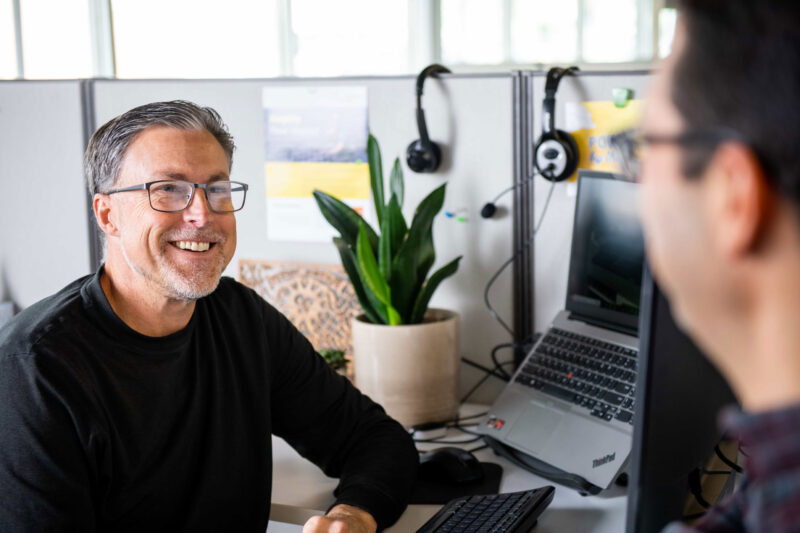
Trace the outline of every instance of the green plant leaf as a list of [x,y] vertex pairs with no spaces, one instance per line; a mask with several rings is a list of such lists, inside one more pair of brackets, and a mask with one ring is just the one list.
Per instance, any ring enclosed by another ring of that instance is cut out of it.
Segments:
[[382,225],[384,206],[384,191],[381,154],[379,144],[376,138],[371,133],[368,137],[367,152],[371,189],[379,228]]
[[406,322],[410,321],[414,304],[427,274],[435,259],[435,253],[432,236],[432,225],[434,217],[441,209],[443,204],[446,185],[442,185],[430,193],[419,205],[413,219],[406,238],[402,244],[393,261],[391,284],[393,304]]
[[381,274],[377,261],[370,247],[365,228],[362,226],[359,232],[356,249],[356,257],[360,275],[364,282],[368,294],[371,291],[385,307],[389,325],[396,325],[403,322],[398,312],[393,308],[391,300],[391,291],[389,285]]
[[429,302],[433,294],[443,280],[451,276],[457,271],[460,259],[464,256],[459,256],[452,261],[438,270],[426,281],[415,302],[410,319],[407,323],[412,324],[416,324],[421,322],[428,307]]
[[398,312],[391,305],[387,307],[387,312],[389,321],[389,325],[401,325],[404,323],[402,318]]
[[368,239],[373,250],[377,253],[379,240],[375,232],[358,213],[349,206],[331,195],[322,191],[315,189],[313,193],[314,198],[324,218],[339,232],[341,236],[350,247],[355,249],[357,239],[359,230],[359,225],[363,223],[366,229]]
[[395,158],[392,170],[390,176],[390,190],[393,195],[396,195],[399,206],[402,208],[404,200],[404,181],[402,169],[399,158]]
[[390,240],[391,244],[391,254],[393,258],[396,255],[405,239],[408,229],[397,198],[393,193],[386,208],[385,217],[391,220],[390,230],[391,230]]
[[378,264],[381,275],[387,283],[391,281],[392,252],[393,218],[388,216],[384,216],[383,223],[381,227],[381,234],[379,238],[379,245]]
[[[379,324],[387,322],[378,311],[376,307],[367,294],[359,273],[354,252],[342,238],[334,237],[333,241],[339,252],[342,264],[353,286],[360,304],[366,316],[371,322]],[[382,309],[384,317],[386,315],[385,310]],[[378,304],[382,306],[376,298]]]
[[433,241],[433,233],[432,226],[422,238],[419,247],[417,270],[417,277],[419,281],[425,280],[431,267],[435,261],[435,251]]

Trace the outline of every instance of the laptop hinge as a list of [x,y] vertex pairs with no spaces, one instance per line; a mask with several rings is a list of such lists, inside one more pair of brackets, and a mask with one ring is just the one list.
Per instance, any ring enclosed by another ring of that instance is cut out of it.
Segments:
[[569,319],[584,322],[591,325],[614,331],[635,337],[638,336],[638,332],[636,328],[628,327],[604,321],[578,314],[574,312],[570,312]]

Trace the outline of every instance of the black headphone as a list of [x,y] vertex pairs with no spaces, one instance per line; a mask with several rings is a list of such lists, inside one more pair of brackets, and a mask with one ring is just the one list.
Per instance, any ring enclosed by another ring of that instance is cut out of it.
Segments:
[[534,148],[533,159],[535,172],[499,193],[496,198],[482,207],[480,215],[484,218],[491,218],[497,211],[496,203],[501,196],[525,184],[535,177],[537,173],[551,181],[562,181],[572,175],[576,170],[579,160],[579,153],[577,144],[572,135],[562,130],[555,129],[555,95],[561,78],[577,71],[578,67],[573,66],[568,68],[553,67],[548,71],[545,88],[545,96],[542,113],[543,117],[542,133]]
[[427,67],[418,75],[416,85],[416,117],[420,138],[412,142],[407,148],[406,159],[408,166],[412,171],[420,173],[428,173],[435,172],[441,163],[441,151],[437,144],[430,140],[421,103],[424,82],[427,76],[435,76],[441,73],[451,73],[450,69],[438,64],[432,64]]
[[572,66],[567,68],[554,67],[548,70],[545,87],[545,96],[542,109],[542,133],[534,148],[533,161],[535,167],[542,176],[551,181],[562,181],[571,176],[576,170],[579,160],[579,153],[577,143],[569,133],[555,128],[555,96],[559,83],[564,76],[573,74],[579,67]]

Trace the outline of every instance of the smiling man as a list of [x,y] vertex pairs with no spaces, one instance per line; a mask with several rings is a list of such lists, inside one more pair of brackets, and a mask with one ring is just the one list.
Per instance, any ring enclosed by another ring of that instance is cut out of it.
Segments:
[[746,455],[744,484],[728,500],[710,509],[694,526],[671,525],[668,532],[709,531],[724,533],[800,531],[800,258],[800,112],[800,11],[796,0],[679,0],[679,19],[672,53],[658,71],[647,101],[640,137],[629,139],[627,155],[639,153],[643,223],[649,260],[657,279],[669,297],[677,318],[729,381],[744,411],[727,411],[721,418],[725,431],[741,439]]
[[305,525],[305,531],[371,533],[394,522],[403,510],[414,479],[418,457],[406,430],[327,366],[303,336],[284,317],[252,291],[221,274],[236,250],[236,211],[243,209],[248,185],[230,180],[234,143],[216,111],[180,101],[142,105],[110,121],[96,131],[87,148],[85,166],[95,217],[107,243],[105,261],[97,273],[78,280],[22,312],[0,334],[0,532],[266,531],[271,489],[271,434],[282,437],[331,476],[341,477],[330,511]]

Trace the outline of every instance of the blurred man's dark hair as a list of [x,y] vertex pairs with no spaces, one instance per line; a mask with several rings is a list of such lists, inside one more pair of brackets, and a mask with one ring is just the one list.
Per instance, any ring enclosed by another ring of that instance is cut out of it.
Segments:
[[[796,0],[679,0],[678,4],[686,31],[686,42],[674,71],[672,98],[685,123],[686,131],[727,130],[753,149],[771,181],[783,195],[790,198],[800,206],[800,102],[800,2]],[[686,176],[695,176],[702,173],[714,150],[700,147],[687,151],[684,167]]]

